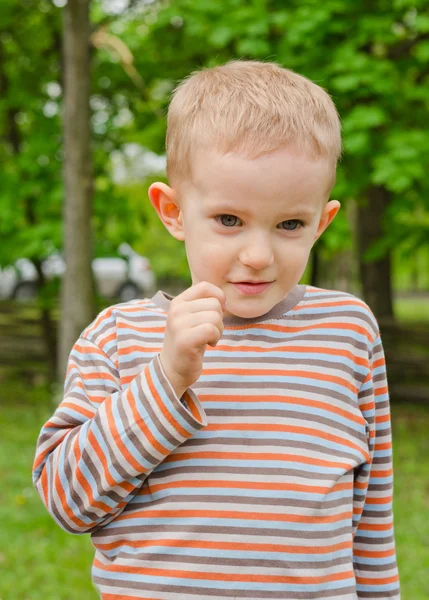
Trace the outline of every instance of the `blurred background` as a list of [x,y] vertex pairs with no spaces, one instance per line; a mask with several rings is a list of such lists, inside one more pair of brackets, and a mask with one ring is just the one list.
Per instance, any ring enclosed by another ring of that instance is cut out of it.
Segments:
[[60,399],[66,358],[75,339],[102,308],[128,299],[150,297],[159,289],[175,295],[191,285],[184,247],[167,232],[148,201],[147,189],[154,180],[165,180],[165,119],[169,96],[178,81],[200,66],[211,66],[239,57],[274,61],[305,75],[329,91],[342,119],[344,151],[332,197],[340,200],[343,209],[316,245],[302,283],[343,290],[365,299],[379,320],[386,354],[393,429],[395,531],[403,600],[427,600],[429,593],[429,289],[429,6],[426,0],[355,1],[337,0],[94,0],[9,0],[0,3],[0,568],[0,600],[91,600],[97,597],[89,579],[93,550],[88,536],[73,536],[62,531],[46,512],[31,483],[31,468],[38,433]]

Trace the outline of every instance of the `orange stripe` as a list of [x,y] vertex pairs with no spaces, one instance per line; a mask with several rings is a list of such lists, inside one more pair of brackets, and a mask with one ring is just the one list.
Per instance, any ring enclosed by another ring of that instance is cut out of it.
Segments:
[[377,360],[373,362],[372,369],[374,369],[381,366],[385,366],[386,362],[384,357],[382,357]]
[[393,470],[392,469],[384,470],[379,470],[381,471],[375,470],[373,468],[371,472],[371,477],[380,478],[391,476],[393,474]]
[[284,351],[284,352],[298,354],[311,353],[327,355],[331,355],[336,357],[340,356],[351,359],[356,364],[364,366],[368,366],[368,360],[360,357],[347,350],[332,348],[328,348],[324,346],[310,346],[298,345],[294,346],[290,345],[275,345],[275,347],[258,347],[242,345],[235,346],[227,345],[222,346],[218,344],[216,347],[210,350],[217,351],[221,350],[237,352],[248,352],[254,354],[260,354]]
[[139,596],[137,599],[135,596],[126,596],[122,594],[102,594],[101,596],[101,600],[160,600],[157,598],[152,598]]
[[41,473],[41,475],[39,479],[39,482],[41,486],[45,505],[48,507],[49,503],[49,483],[47,475],[47,469],[44,467]]
[[117,333],[115,330],[114,332],[105,337],[101,337],[99,340],[99,345],[100,347],[103,351],[104,353],[104,348],[108,343],[117,339]]
[[[182,427],[174,418],[172,414],[168,411],[155,387],[154,383],[150,374],[150,369],[148,365],[145,370],[147,378],[147,382],[152,395],[154,399],[157,404],[160,411],[168,422],[177,430],[180,435],[186,438],[191,437],[192,433],[189,432]],[[171,451],[167,451],[168,455]]]
[[376,423],[382,423],[389,422],[390,420],[390,416],[388,413],[384,415],[376,415],[376,420],[375,418]]
[[388,394],[388,387],[386,386],[382,386],[384,387],[374,387],[374,394],[375,396],[384,395]]
[[131,391],[131,388],[129,387],[126,392],[126,400],[128,400],[130,408],[131,408],[135,422],[138,426],[142,432],[144,439],[148,441],[155,450],[164,456],[168,455],[170,451],[161,444],[154,436],[152,432],[146,424],[138,412],[136,401]]
[[392,446],[392,445],[391,441],[387,441],[389,442],[375,444],[375,450],[386,450],[391,448]]
[[163,546],[167,547],[190,548],[229,550],[267,552],[278,552],[300,554],[325,554],[345,549],[347,550],[352,548],[352,542],[344,542],[330,545],[318,546],[299,546],[275,544],[266,544],[231,542],[220,542],[196,540],[177,539],[143,540],[131,540],[126,539],[118,539],[113,542],[107,543],[96,543],[96,547],[102,550],[111,550],[126,545],[135,548],[156,547]]
[[109,373],[104,371],[102,372],[80,372],[79,374],[83,381],[85,381],[93,379],[107,379],[116,383],[116,378],[115,378]]
[[[295,333],[304,332],[309,330],[322,329],[332,329],[353,331],[362,335],[372,342],[372,339],[368,331],[363,327],[361,327],[352,323],[342,322],[336,323],[324,323],[293,327],[284,325],[277,325],[269,323],[264,323],[263,328],[264,330],[276,332],[286,332]],[[165,325],[157,328],[138,328],[138,331],[145,331],[149,332],[162,331],[165,329]],[[241,329],[249,329],[254,328],[254,324],[240,326]],[[235,326],[225,326],[225,329],[234,329]],[[129,349],[125,348],[120,352],[128,353]],[[138,348],[141,346],[137,345],[132,348]]]
[[291,396],[275,395],[268,395],[264,394],[262,399],[260,395],[252,396],[246,395],[245,401],[242,395],[235,395],[215,394],[211,393],[209,394],[199,393],[198,396],[201,402],[211,402],[228,403],[232,402],[243,403],[243,402],[250,403],[275,402],[285,404],[310,407],[319,408],[335,415],[342,416],[352,422],[364,425],[366,420],[361,416],[351,413],[345,410],[322,401],[310,400],[303,398]]
[[100,323],[102,323],[103,320],[107,319],[112,316],[113,307],[110,307],[104,311],[102,311],[94,321],[92,325],[90,325],[86,328],[85,332],[88,333],[96,329]]
[[201,423],[202,419],[202,417],[197,406],[192,397],[188,392],[184,392],[184,398],[188,405],[189,409],[189,410],[193,416],[197,421]]
[[159,577],[174,577],[195,580],[205,580],[220,581],[224,582],[227,576],[228,581],[248,582],[271,583],[305,583],[312,584],[343,580],[354,577],[353,571],[349,571],[317,577],[310,577],[306,576],[300,577],[278,576],[271,575],[267,576],[254,574],[245,574],[241,575],[228,573],[219,573],[186,571],[139,567],[128,565],[121,565],[111,564],[105,565],[96,558],[93,563],[95,567],[112,572],[116,572],[145,575]]
[[153,598],[139,596],[138,599],[134,596],[133,597],[120,594],[102,594],[101,596],[101,600],[159,600],[160,599],[151,597]]
[[365,500],[365,504],[377,504],[381,505],[390,503],[392,499],[392,494],[389,495],[384,497],[372,497],[368,496]]
[[[358,326],[352,323],[342,322],[336,323],[324,323],[293,327],[284,325],[277,325],[264,323],[263,328],[264,330],[276,332],[299,333],[307,331],[313,331],[317,329],[325,329],[346,330],[353,331],[364,336],[370,341],[372,339],[368,331],[363,327]],[[248,325],[241,325],[239,329],[252,329],[256,326],[253,323]],[[231,326],[232,330],[235,326]]]
[[[103,471],[106,481],[111,488],[116,488],[118,487],[124,489],[128,494],[135,488],[132,484],[126,481],[118,482],[114,479],[109,470],[106,458],[95,436],[91,430],[89,430],[88,435],[88,442],[90,443],[103,467]],[[108,512],[112,512],[113,508],[109,508]]]
[[[157,485],[151,484],[150,491],[152,493],[166,489],[185,488],[197,489],[198,488],[218,488],[267,490],[300,491],[310,493],[320,493],[324,494],[342,490],[348,490],[352,489],[353,483],[345,483],[337,484],[332,487],[314,486],[299,484],[288,484],[261,482],[245,482],[214,480],[185,480],[179,481],[169,482]],[[144,495],[148,494],[150,490],[144,489]]]
[[66,501],[66,496],[65,492],[62,487],[60,481],[58,468],[54,468],[54,487],[57,493],[60,502],[65,514],[67,515],[71,522],[72,522],[80,529],[88,527],[88,524],[84,522],[75,516],[71,509]]
[[75,457],[76,463],[76,468],[74,472],[76,479],[80,485],[83,489],[87,496],[91,507],[98,508],[103,511],[109,513],[113,509],[106,504],[100,501],[95,501],[93,494],[93,490],[90,484],[83,474],[81,469],[79,465],[82,459],[78,443],[77,444],[78,434],[73,438],[72,446]]
[[398,575],[394,575],[390,577],[378,578],[367,578],[356,576],[356,579],[357,583],[361,584],[374,585],[382,585],[399,581],[399,577]]
[[233,459],[254,461],[252,460],[269,460],[267,461],[278,460],[288,462],[295,462],[312,465],[318,465],[323,467],[344,468],[351,469],[354,465],[347,463],[341,463],[323,460],[310,457],[289,454],[261,453],[227,452],[205,451],[199,452],[186,452],[172,454],[165,458],[164,463],[169,462],[175,462],[184,460],[205,459],[210,459],[233,460]]
[[166,326],[166,321],[163,325],[157,326],[146,326],[144,327],[140,325],[136,325],[127,322],[126,324],[118,323],[118,331],[128,329],[139,332],[149,333],[158,332],[165,330]]
[[[63,401],[60,405],[60,409],[65,408],[63,407],[69,408],[75,412],[79,413],[83,416],[87,417],[88,420],[93,418],[95,414],[95,410],[88,410],[82,406],[81,405],[77,405],[67,401]],[[47,423],[44,427],[49,426]]]
[[224,368],[220,369],[204,369],[204,375],[244,375],[253,376],[260,375],[265,377],[269,375],[302,377],[305,378],[314,379],[322,381],[326,381],[339,384],[355,393],[358,393],[358,388],[342,377],[326,375],[314,372],[280,369],[256,369],[252,368],[246,369],[231,369]]
[[340,298],[340,303],[338,302],[319,301],[315,300],[310,300],[310,302],[306,302],[303,306],[299,308],[299,310],[308,309],[308,307],[314,308],[329,307],[337,307],[345,305],[358,306],[358,307],[366,309],[365,305],[358,301],[352,299],[344,298]]
[[141,463],[136,460],[130,452],[125,444],[122,440],[116,425],[112,410],[112,406],[111,397],[106,400],[104,404],[106,408],[106,415],[108,422],[108,429],[118,448],[124,458],[132,468],[138,472],[142,473],[148,470]]
[[117,521],[139,518],[167,518],[171,517],[176,518],[222,518],[244,520],[254,520],[267,522],[272,521],[277,521],[310,524],[317,524],[334,523],[352,517],[352,511],[347,511],[333,515],[319,516],[318,517],[293,514],[249,512],[245,511],[189,510],[159,510],[145,510],[129,512],[118,517]]
[[374,550],[364,550],[354,549],[353,552],[354,555],[357,556],[369,558],[385,558],[391,556],[395,556],[395,548],[390,548],[392,549],[378,551]]
[[[106,356],[104,352],[90,340],[84,340],[89,342],[90,343],[95,345],[95,348],[91,348],[91,352],[92,354],[96,354],[102,357],[102,358],[106,358]],[[84,354],[86,354],[88,350],[88,348],[76,342],[74,346],[74,349]]]
[[381,524],[369,523],[359,523],[359,531],[387,531],[391,529],[392,529],[392,523]]
[[120,354],[125,356],[133,352],[144,353],[159,353],[162,348],[162,343],[160,343],[159,346],[155,346],[151,347],[136,344],[125,347],[120,349]]
[[[364,451],[361,447],[355,444],[350,441],[316,429],[287,425],[275,425],[256,423],[254,425],[250,424],[234,424],[226,423],[224,424],[213,424],[205,427],[205,431],[274,431],[290,433],[295,433],[312,436],[318,438],[322,438],[345,445],[349,448],[354,448],[360,452]],[[368,454],[364,454],[366,460],[368,463],[370,458]]]

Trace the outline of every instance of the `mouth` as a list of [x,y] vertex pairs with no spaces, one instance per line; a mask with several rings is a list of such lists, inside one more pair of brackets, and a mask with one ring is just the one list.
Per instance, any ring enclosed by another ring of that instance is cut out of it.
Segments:
[[236,289],[243,293],[249,295],[258,294],[266,290],[273,282],[271,281],[243,281],[241,282],[232,282]]
[[245,280],[241,281],[233,281],[230,283],[237,284],[262,284],[273,283],[273,281],[265,280]]

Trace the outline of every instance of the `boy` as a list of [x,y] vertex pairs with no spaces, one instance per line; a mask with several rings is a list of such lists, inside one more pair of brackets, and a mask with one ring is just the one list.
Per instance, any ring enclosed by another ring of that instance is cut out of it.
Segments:
[[273,63],[238,60],[194,73],[177,87],[169,108],[167,136],[168,185],[158,182],[149,188],[150,200],[169,233],[185,243],[193,285],[175,298],[159,290],[151,299],[136,300],[105,309],[83,332],[71,352],[62,403],[40,433],[34,467],[34,482],[50,513],[63,528],[74,533],[90,532],[96,552],[91,576],[103,600],[213,600],[372,599],[399,598],[392,511],[392,460],[389,402],[383,349],[376,320],[366,304],[352,295],[299,284],[313,244],[339,212],[339,201],[329,199],[341,146],[339,118],[329,95],[313,82]]

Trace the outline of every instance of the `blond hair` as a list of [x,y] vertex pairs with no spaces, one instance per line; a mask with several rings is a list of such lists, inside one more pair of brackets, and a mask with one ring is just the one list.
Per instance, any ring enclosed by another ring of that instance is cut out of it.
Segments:
[[194,71],[177,85],[173,92],[168,111],[166,144],[167,156],[167,177],[172,188],[181,181],[192,179],[192,157],[193,153],[211,149],[223,153],[231,152],[242,154],[251,159],[290,145],[305,152],[312,158],[327,158],[332,166],[332,187],[335,182],[336,165],[341,153],[341,129],[339,117],[332,99],[324,89],[307,78],[272,62],[235,59],[223,65]]

